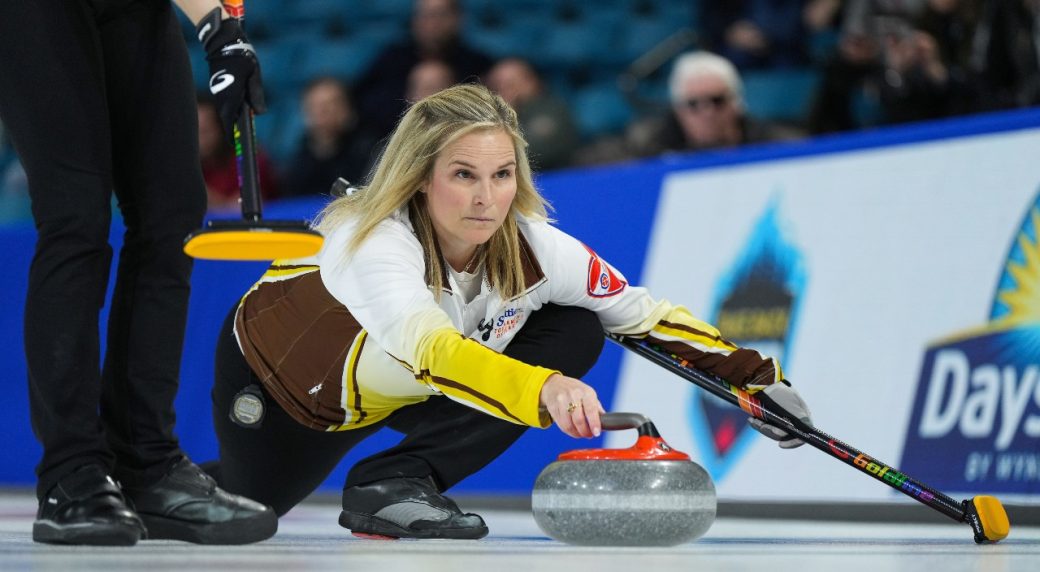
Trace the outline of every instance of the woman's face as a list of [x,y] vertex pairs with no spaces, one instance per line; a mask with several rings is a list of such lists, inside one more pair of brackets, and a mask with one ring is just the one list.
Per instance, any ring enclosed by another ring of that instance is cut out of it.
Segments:
[[506,219],[517,190],[515,149],[511,137],[502,129],[474,131],[461,137],[445,148],[436,158],[431,177],[422,190],[427,196],[427,206],[438,242],[447,261],[457,270],[462,270],[474,253],[478,246],[488,241]]

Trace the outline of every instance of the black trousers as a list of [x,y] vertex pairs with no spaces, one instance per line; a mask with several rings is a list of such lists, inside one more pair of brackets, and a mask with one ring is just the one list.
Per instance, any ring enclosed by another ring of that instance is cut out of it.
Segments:
[[[360,429],[337,432],[322,432],[307,428],[290,417],[269,395],[265,395],[267,412],[259,428],[244,428],[230,421],[229,413],[233,397],[246,386],[261,383],[247,365],[233,336],[233,310],[226,320],[217,344],[215,384],[213,390],[214,422],[220,447],[220,466],[207,466],[224,489],[272,506],[281,516],[316,489],[352,447],[385,425],[404,434],[403,440],[393,447],[359,461],[350,469],[344,488],[388,478],[433,476],[442,492],[497,458],[524,433],[526,427],[507,422],[439,396],[398,410],[385,421]],[[597,361],[604,342],[602,326],[595,314],[582,308],[547,305],[533,314],[503,353],[526,363],[556,369],[574,378],[584,375]]]
[[[45,493],[55,481],[82,464],[97,463],[108,466],[125,482],[158,478],[181,451],[173,433],[175,397],[187,314],[191,261],[181,250],[186,234],[200,225],[205,211],[205,192],[198,158],[197,119],[189,59],[177,20],[169,0],[3,0],[0,4],[0,116],[25,167],[38,239],[29,274],[24,333],[32,425],[44,451],[37,469],[39,496]],[[113,253],[108,241],[114,191],[126,226],[107,329],[107,349],[103,366],[100,359],[99,314],[105,298]]]

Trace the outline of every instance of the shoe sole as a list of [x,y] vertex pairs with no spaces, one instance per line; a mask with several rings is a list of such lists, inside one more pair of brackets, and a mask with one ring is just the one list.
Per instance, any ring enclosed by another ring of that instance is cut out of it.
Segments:
[[63,525],[50,520],[36,520],[33,525],[33,540],[38,543],[75,545],[116,546],[133,546],[143,537],[142,531],[138,526],[91,522]]
[[386,520],[373,516],[342,511],[338,523],[343,527],[348,529],[356,536],[362,537],[371,536],[395,539],[403,538],[420,539],[444,539],[473,540],[485,537],[489,532],[486,526],[475,528],[448,528],[425,530],[413,530],[405,528]]
[[254,543],[268,539],[277,532],[278,518],[272,511],[247,518],[215,523],[201,524],[144,513],[138,513],[148,530],[147,540],[176,540],[205,545],[238,545]]

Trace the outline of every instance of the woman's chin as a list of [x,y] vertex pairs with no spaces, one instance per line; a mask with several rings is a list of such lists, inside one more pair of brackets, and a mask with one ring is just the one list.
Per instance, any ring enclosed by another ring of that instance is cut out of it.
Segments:
[[497,229],[497,228],[470,232],[466,238],[472,244],[476,246],[482,245],[488,242],[494,234]]

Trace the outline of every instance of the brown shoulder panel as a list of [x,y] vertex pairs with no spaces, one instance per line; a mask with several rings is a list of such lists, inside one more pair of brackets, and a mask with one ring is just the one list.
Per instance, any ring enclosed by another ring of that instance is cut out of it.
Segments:
[[281,280],[261,283],[243,299],[236,322],[236,329],[247,362],[262,381],[268,391],[290,415],[305,425],[320,430],[343,424],[346,413],[340,405],[340,386],[346,357],[351,344],[362,328],[346,308],[327,291],[316,271]]

